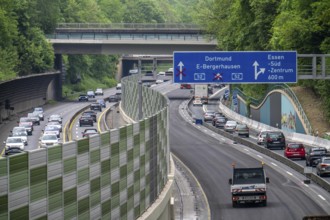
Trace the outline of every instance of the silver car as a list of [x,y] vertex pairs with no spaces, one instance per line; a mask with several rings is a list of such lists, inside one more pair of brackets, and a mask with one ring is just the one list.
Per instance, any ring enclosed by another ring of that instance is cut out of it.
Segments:
[[330,157],[322,157],[320,160],[320,161],[316,167],[316,169],[317,175],[321,176],[321,177],[325,175],[329,175],[330,173]]
[[20,137],[8,137],[6,141],[4,141],[5,147],[5,149],[6,151],[10,149],[11,148],[18,148],[22,150],[24,150],[24,145],[25,147],[24,140]]
[[12,136],[13,137],[18,137],[22,138],[22,139],[24,142],[25,147],[27,144],[28,146],[28,140],[27,138],[28,134],[25,128],[26,127],[14,127],[12,131],[11,130]]
[[225,125],[224,128],[225,131],[230,132],[234,132],[236,128],[237,124],[237,123],[236,121],[228,120]]

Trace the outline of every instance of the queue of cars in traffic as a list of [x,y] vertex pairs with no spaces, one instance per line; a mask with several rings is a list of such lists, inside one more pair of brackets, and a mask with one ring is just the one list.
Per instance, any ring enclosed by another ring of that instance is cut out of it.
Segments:
[[[45,121],[43,109],[44,108],[38,107],[33,109],[35,110],[29,113],[25,116],[19,118],[18,122],[18,126],[14,127],[11,131],[11,133],[8,137],[4,142],[5,146],[4,154],[6,156],[23,152],[28,144],[28,136],[33,136],[34,126],[40,126],[40,121]],[[39,147],[45,147],[54,145],[59,143],[60,134],[62,131],[62,116],[55,114],[48,117],[48,122],[42,131],[43,131],[42,135],[39,140]]]
[[[325,147],[306,147],[301,143],[291,142],[287,142],[284,134],[280,131],[264,130],[259,132],[256,138],[256,142],[258,145],[262,145],[267,149],[279,149],[283,150],[283,156],[290,159],[298,159],[305,160],[307,166],[315,167],[317,175],[321,176],[330,175],[330,155]],[[245,124],[239,123],[233,120],[228,119],[221,113],[208,110],[204,112],[204,122],[209,123],[218,128],[220,128],[227,132],[234,133],[240,136],[244,136],[248,138],[250,136],[249,127]]]

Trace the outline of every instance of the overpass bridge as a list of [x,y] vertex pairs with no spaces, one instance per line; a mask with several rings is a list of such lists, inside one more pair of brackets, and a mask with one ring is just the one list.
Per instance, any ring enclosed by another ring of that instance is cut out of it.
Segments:
[[53,45],[55,54],[129,54],[172,55],[174,51],[212,51],[216,49],[217,45],[217,41],[207,36],[202,29],[195,25],[191,24],[140,24],[132,23],[128,24],[124,23],[114,24],[94,24],[88,23],[84,24],[76,23],[67,23],[63,24],[59,24],[54,33],[46,36]]
[[[112,24],[92,23],[62,23],[56,28],[55,33],[47,36],[49,40],[53,45],[56,56],[57,67],[60,67],[62,62],[60,54],[121,54],[124,62],[130,62],[146,60],[160,60],[170,62],[174,51],[215,51],[217,48],[217,41],[208,35],[197,25],[180,23],[173,24],[159,23],[152,24],[134,23],[116,23]],[[330,54],[298,54],[297,59],[298,79],[330,79]],[[135,57],[130,54],[143,54]],[[128,66],[132,66],[131,62]],[[124,73],[128,71],[125,69]]]

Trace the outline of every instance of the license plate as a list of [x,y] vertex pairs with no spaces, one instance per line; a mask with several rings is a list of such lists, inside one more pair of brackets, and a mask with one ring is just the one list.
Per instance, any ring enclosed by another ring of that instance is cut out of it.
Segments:
[[243,196],[239,197],[239,200],[257,200],[261,197],[257,196]]
[[276,144],[281,143],[279,141],[275,141],[272,143]]

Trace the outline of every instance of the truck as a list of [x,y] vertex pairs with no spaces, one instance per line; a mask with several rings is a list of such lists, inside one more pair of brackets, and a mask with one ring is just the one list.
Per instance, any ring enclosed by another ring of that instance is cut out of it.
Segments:
[[206,84],[196,84],[194,90],[194,99],[198,98],[201,99],[202,103],[204,104],[208,104],[208,85]]
[[241,204],[260,204],[264,206],[267,206],[266,183],[269,183],[269,179],[266,175],[264,170],[263,163],[261,167],[249,168],[237,168],[233,164],[233,176],[229,180],[230,188],[232,196],[232,205],[234,208]]

